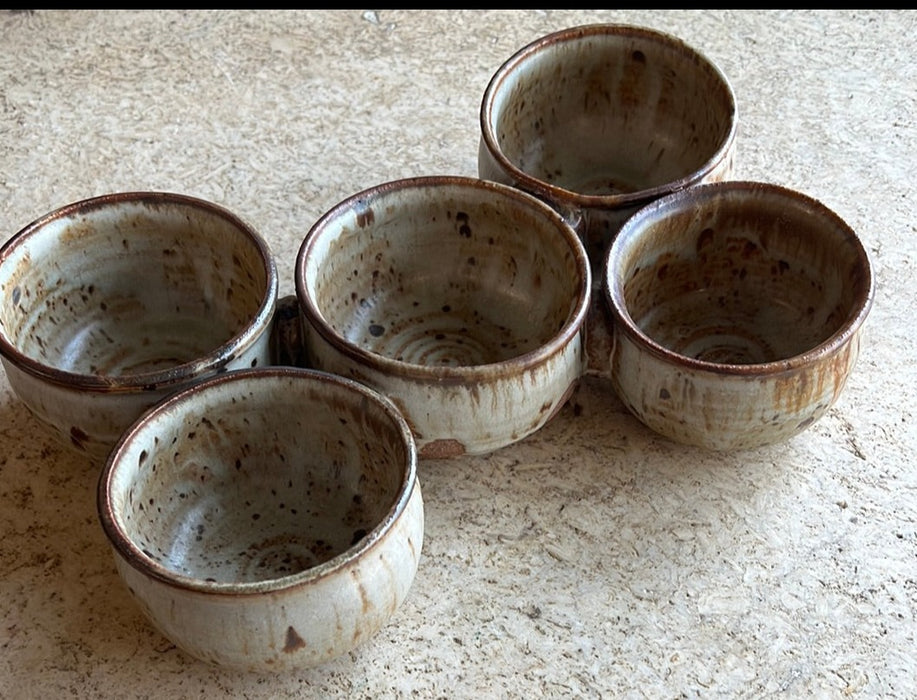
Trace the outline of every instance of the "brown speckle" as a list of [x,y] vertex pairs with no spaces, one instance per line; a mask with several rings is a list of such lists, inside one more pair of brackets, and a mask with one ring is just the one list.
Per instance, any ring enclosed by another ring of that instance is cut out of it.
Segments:
[[696,247],[697,251],[699,251],[706,246],[712,242],[714,235],[714,230],[708,227],[701,231],[698,237]]
[[283,649],[285,653],[291,653],[306,647],[306,643],[293,627],[289,626],[287,630],[285,643]]
[[370,208],[366,208],[357,215],[357,225],[363,228],[372,225],[374,222],[374,211]]

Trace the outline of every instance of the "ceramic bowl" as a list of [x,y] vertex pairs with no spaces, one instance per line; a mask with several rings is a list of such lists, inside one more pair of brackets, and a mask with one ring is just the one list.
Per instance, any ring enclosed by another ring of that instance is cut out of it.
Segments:
[[583,237],[599,284],[606,249],[620,225],[636,210],[656,198],[695,184],[726,179],[733,170],[738,116],[734,93],[725,75],[711,60],[675,36],[647,28],[617,24],[595,24],[568,28],[536,39],[508,58],[492,76],[484,92],[480,110],[479,176],[483,178],[516,186],[552,204],[571,221]]
[[863,325],[873,301],[873,278],[867,253],[853,230],[831,210],[809,196],[774,184],[732,181],[698,186],[669,195],[643,208],[624,224],[609,250],[603,285],[613,320],[613,348],[608,371],[622,400],[643,423],[673,440],[715,449],[752,448],[789,439],[821,417],[837,401],[859,354]]
[[584,354],[583,326],[590,300],[591,278],[586,252],[573,229],[552,208],[520,190],[472,178],[435,176],[389,182],[363,191],[338,204],[319,219],[303,240],[294,273],[301,310],[309,365],[364,382],[392,399],[410,424],[422,458],[486,453],[522,439],[544,425],[565,402],[581,377]]
[[114,551],[117,568],[131,595],[163,634],[186,653],[214,665],[247,671],[272,672],[315,666],[357,647],[384,626],[405,598],[416,574],[423,540],[423,504],[416,472],[416,450],[409,428],[392,404],[360,383],[312,370],[275,367],[229,372],[179,392],[148,411],[128,431],[112,451],[100,478],[98,498],[101,523]]
[[222,371],[270,363],[270,328],[277,299],[277,271],[269,248],[258,232],[237,216],[215,204],[179,194],[155,192],[129,192],[102,196],[67,205],[33,222],[9,239],[0,251],[0,355],[11,386],[23,403],[65,444],[101,462],[124,430],[146,409],[170,393]]

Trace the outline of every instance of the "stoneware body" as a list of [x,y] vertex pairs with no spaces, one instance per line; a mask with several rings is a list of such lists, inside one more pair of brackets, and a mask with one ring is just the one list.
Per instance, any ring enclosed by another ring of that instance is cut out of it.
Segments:
[[270,327],[277,299],[277,271],[267,244],[252,227],[219,206],[182,195],[150,192],[112,194],[71,204],[38,219],[11,238],[0,251],[0,353],[10,384],[21,401],[66,444],[101,462],[122,433],[145,409],[178,389],[224,370],[268,364],[270,357]]
[[862,328],[873,299],[873,279],[867,254],[853,230],[832,211],[806,195],[774,185],[745,182],[724,182],[699,186],[667,196],[645,207],[625,223],[609,250],[604,281],[606,299],[613,321],[613,349],[606,369],[623,401],[643,423],[674,440],[716,449],[750,448],[785,440],[809,426],[838,399],[859,353]]
[[603,24],[569,28],[540,38],[516,52],[494,74],[484,92],[480,113],[479,176],[523,189],[552,204],[568,218],[584,239],[598,285],[607,246],[622,223],[641,206],[661,196],[696,184],[727,179],[733,168],[737,119],[735,96],[725,76],[710,60],[675,37],[649,29],[625,25]]
[[442,457],[487,452],[519,440],[540,428],[563,405],[583,372],[583,326],[590,299],[591,275],[585,250],[571,227],[550,207],[520,190],[472,178],[428,177],[386,183],[350,197],[325,214],[308,233],[300,249],[295,274],[310,365],[364,382],[390,397],[408,419],[422,457]]
[[368,639],[386,623],[405,598],[414,579],[421,554],[424,523],[422,497],[416,474],[416,451],[408,425],[390,402],[360,383],[309,369],[276,367],[229,372],[176,394],[144,415],[112,451],[99,483],[99,512],[103,528],[111,542],[120,576],[149,619],[176,645],[198,659],[224,667],[261,673],[311,667],[349,651]]

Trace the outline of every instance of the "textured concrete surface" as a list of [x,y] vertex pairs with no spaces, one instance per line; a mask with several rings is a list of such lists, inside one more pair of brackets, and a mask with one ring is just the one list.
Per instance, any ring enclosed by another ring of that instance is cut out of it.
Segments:
[[129,189],[166,189],[214,200],[255,223],[277,254],[283,292],[292,292],[293,259],[307,229],[324,210],[362,188],[398,177],[431,173],[476,174],[479,100],[489,77],[514,50],[551,30],[592,21],[628,22],[670,31],[716,60],[734,86],[739,106],[737,178],[777,182],[817,197],[853,225],[871,254],[878,287],[859,364],[838,404],[809,430],[785,444],[737,454],[712,454],[671,444],[634,421],[601,380],[588,380],[552,424],[517,445],[486,456],[420,464],[428,531],[418,575],[408,599],[384,630],[359,649],[318,669],[282,676],[243,676],[208,667],[184,655],[148,624],[121,584],[95,513],[97,467],[55,446],[0,380],[0,697],[624,697],[915,697],[917,693],[917,474],[915,466],[917,199],[917,13],[882,11],[342,11],[331,12],[0,12],[0,235],[4,240],[46,211],[87,196]]

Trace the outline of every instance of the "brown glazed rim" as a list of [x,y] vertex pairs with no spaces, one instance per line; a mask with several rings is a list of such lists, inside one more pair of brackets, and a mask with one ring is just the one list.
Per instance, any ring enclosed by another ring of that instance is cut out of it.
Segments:
[[38,218],[19,231],[0,247],[0,267],[5,264],[11,252],[30,238],[42,235],[45,226],[56,219],[70,217],[83,212],[123,203],[148,203],[152,206],[170,204],[202,210],[229,222],[251,239],[258,249],[264,264],[267,288],[256,313],[247,327],[222,344],[195,360],[163,370],[106,376],[71,372],[40,362],[18,350],[6,337],[5,329],[0,326],[0,355],[19,368],[45,381],[76,390],[112,393],[142,390],[151,391],[185,382],[199,375],[219,371],[261,334],[270,322],[277,300],[279,283],[275,260],[267,243],[255,229],[242,219],[220,205],[191,196],[169,192],[149,191],[136,191],[106,194],[70,203]]
[[[490,154],[519,187],[584,209],[614,209],[649,202],[665,194],[699,183],[727,157],[736,138],[737,128],[737,102],[730,82],[719,67],[699,51],[673,35],[644,27],[622,24],[602,23],[572,27],[545,35],[520,49],[502,64],[489,81],[483,95],[480,111],[480,125],[482,138]],[[503,152],[492,129],[494,96],[508,78],[509,74],[534,55],[551,46],[595,36],[626,36],[664,45],[671,50],[680,52],[708,70],[717,77],[729,99],[731,109],[729,130],[719,147],[702,166],[690,174],[663,184],[635,192],[603,195],[587,195],[563,188],[535,177],[517,167]]]
[[[272,366],[238,370],[215,376],[178,391],[147,410],[124,432],[108,456],[97,485],[97,511],[104,532],[119,556],[140,573],[177,588],[225,596],[253,595],[287,589],[326,577],[366,555],[393,527],[404,511],[418,484],[416,443],[406,420],[390,399],[360,382],[319,370],[285,366]],[[118,464],[130,454],[130,444],[162,414],[186,408],[193,412],[193,405],[199,396],[222,384],[249,382],[266,382],[285,377],[293,378],[297,381],[332,384],[380,407],[395,428],[405,449],[407,458],[394,503],[376,525],[358,542],[325,562],[297,573],[259,581],[241,582],[215,582],[180,574],[157,562],[143,552],[123,530],[121,516],[114,511],[112,485]]]
[[[875,283],[868,254],[854,230],[835,212],[809,195],[775,184],[750,181],[722,181],[698,185],[663,197],[641,208],[627,220],[608,249],[605,260],[603,287],[606,303],[613,315],[615,324],[640,348],[667,362],[694,370],[745,377],[773,375],[794,371],[830,356],[846,346],[866,319],[873,303]],[[744,364],[711,362],[697,359],[674,352],[652,339],[639,328],[626,309],[622,276],[615,274],[617,263],[624,250],[638,238],[644,220],[662,218],[670,211],[680,212],[700,206],[704,203],[720,197],[738,197],[762,191],[773,198],[791,199],[807,208],[812,215],[828,220],[838,231],[842,242],[854,250],[861,275],[858,292],[850,312],[842,324],[830,337],[806,351],[790,357],[769,362]]]
[[[578,235],[557,211],[537,198],[513,187],[472,177],[449,175],[432,175],[400,179],[373,186],[344,199],[320,217],[307,234],[296,257],[295,284],[300,308],[307,322],[330,344],[340,352],[360,363],[390,375],[424,381],[445,382],[489,379],[539,365],[563,350],[583,326],[590,306],[592,280],[590,266],[585,249]],[[441,186],[487,190],[534,210],[558,229],[574,254],[579,278],[575,312],[549,341],[530,351],[502,361],[477,365],[451,366],[431,366],[397,360],[368,350],[347,340],[328,323],[309,294],[306,279],[307,260],[315,241],[335,219],[362,202],[373,202],[388,193],[410,189],[427,189]]]

